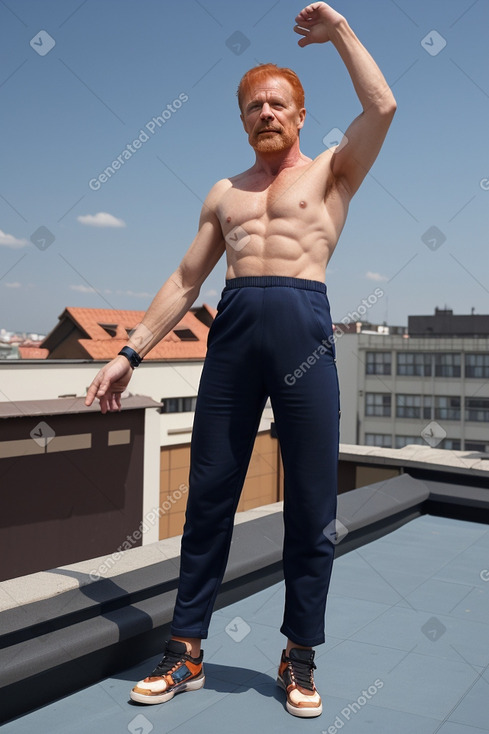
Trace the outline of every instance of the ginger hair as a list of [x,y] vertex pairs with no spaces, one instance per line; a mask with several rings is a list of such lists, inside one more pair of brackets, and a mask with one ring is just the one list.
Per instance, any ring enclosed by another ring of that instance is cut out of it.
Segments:
[[257,65],[247,71],[242,78],[239,84],[237,92],[238,102],[241,112],[243,112],[243,100],[254,84],[272,76],[284,78],[292,88],[293,97],[298,109],[303,108],[305,99],[304,90],[300,81],[296,73],[288,67],[280,67],[271,63]]

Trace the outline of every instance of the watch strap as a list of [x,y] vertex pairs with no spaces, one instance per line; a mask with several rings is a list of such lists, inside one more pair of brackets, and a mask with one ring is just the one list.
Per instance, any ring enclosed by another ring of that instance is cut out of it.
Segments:
[[117,355],[122,355],[126,357],[130,364],[133,369],[137,367],[141,364],[143,358],[133,349],[127,346],[124,346]]

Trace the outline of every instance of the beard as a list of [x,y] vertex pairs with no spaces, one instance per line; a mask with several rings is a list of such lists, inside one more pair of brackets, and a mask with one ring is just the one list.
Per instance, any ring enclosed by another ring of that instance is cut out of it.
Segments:
[[273,127],[273,133],[267,134],[260,134],[260,132],[250,134],[249,139],[250,144],[258,153],[271,153],[280,152],[284,150],[290,149],[297,139],[298,135],[297,130],[288,130],[284,128],[277,130]]

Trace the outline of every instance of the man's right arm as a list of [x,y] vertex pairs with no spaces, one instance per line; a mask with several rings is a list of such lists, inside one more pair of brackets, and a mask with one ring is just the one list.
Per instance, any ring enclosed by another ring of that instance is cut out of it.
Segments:
[[[180,321],[198,297],[202,284],[220,259],[225,250],[225,243],[219,220],[216,214],[216,205],[223,189],[224,182],[217,182],[210,191],[202,207],[198,232],[178,267],[170,276],[155,296],[141,322],[132,333],[127,344],[143,357]],[[126,387],[133,372],[126,357],[120,355],[103,367],[96,376],[88,390],[85,405],[91,405],[95,397],[99,398],[102,412],[121,409],[120,396]]]
[[157,293],[149,307],[140,325],[132,332],[127,345],[135,349],[142,358],[180,321],[193,304],[199,295],[201,286],[221,257],[225,250],[225,244],[220,224],[215,212],[221,182],[217,183],[210,191],[202,207],[198,232],[177,269],[170,276]]

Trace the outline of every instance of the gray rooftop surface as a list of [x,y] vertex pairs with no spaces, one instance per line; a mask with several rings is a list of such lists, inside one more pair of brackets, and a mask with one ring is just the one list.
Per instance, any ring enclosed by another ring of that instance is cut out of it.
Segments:
[[214,613],[208,639],[203,641],[206,684],[202,690],[180,694],[164,705],[147,706],[131,703],[128,694],[134,682],[150,673],[160,655],[4,725],[7,734],[31,734],[37,732],[80,734],[140,734],[180,732],[281,733],[305,731],[327,734],[461,734],[489,733],[489,526],[482,524],[424,515],[385,536],[335,559],[326,616],[326,644],[316,647],[316,684],[323,698],[323,715],[303,720],[286,713],[284,692],[275,683],[279,657],[286,640],[279,631],[283,613],[284,586],[281,582]]

